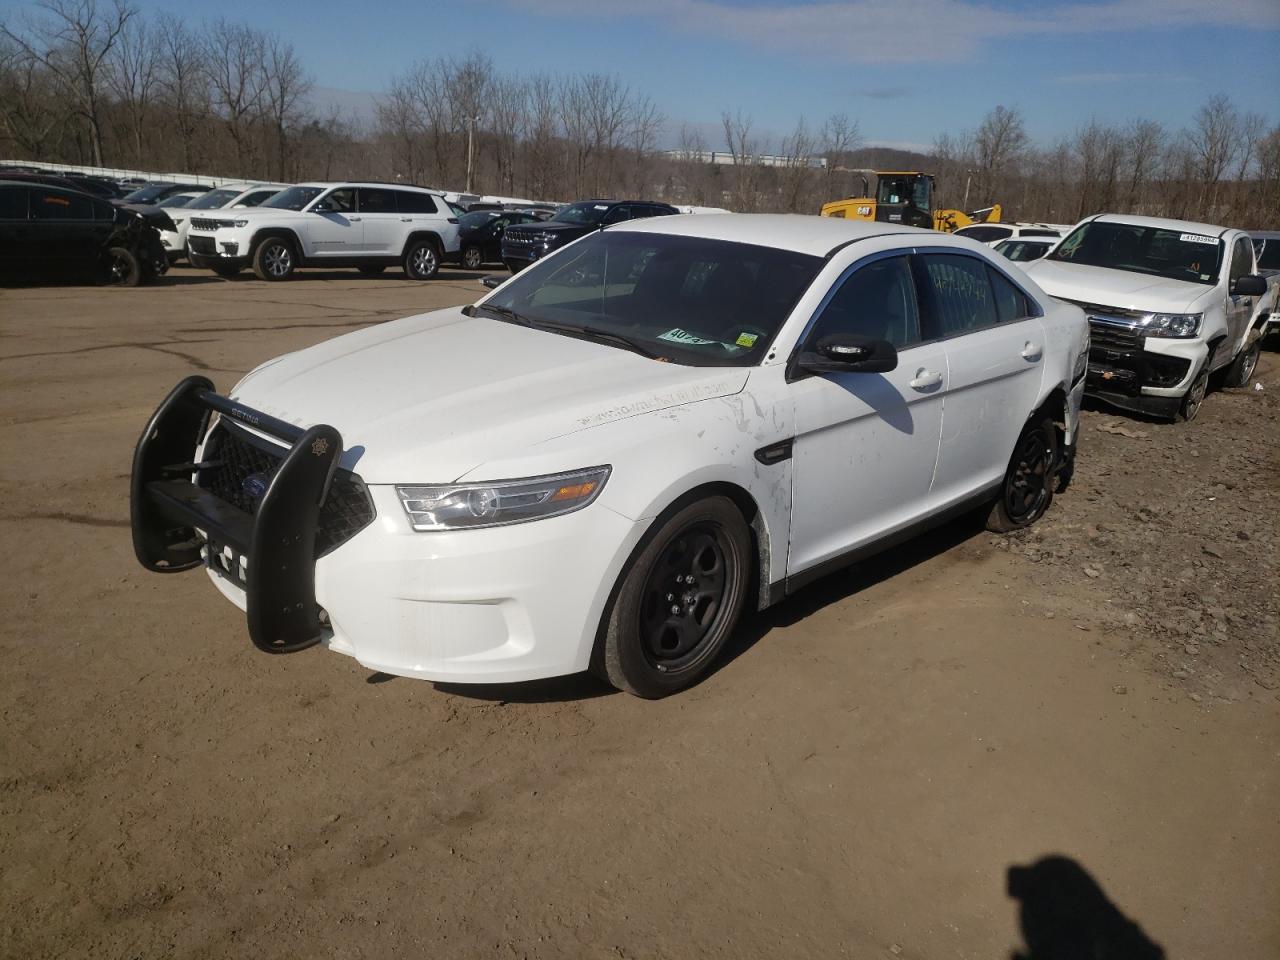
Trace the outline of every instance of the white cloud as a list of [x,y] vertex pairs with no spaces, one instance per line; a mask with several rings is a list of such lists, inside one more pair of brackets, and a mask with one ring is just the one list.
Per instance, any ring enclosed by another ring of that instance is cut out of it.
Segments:
[[717,38],[728,36],[758,46],[789,49],[856,62],[887,62],[958,61],[972,59],[992,41],[1046,35],[1090,35],[1216,26],[1238,26],[1256,30],[1280,30],[1280,3],[1272,0],[1109,0],[1041,6],[1026,10],[1004,9],[980,0],[836,0],[795,4],[775,2],[740,6],[721,0],[651,0],[640,6],[633,0],[595,0],[589,7],[578,0],[506,0],[510,4],[538,14],[657,20],[683,32]]

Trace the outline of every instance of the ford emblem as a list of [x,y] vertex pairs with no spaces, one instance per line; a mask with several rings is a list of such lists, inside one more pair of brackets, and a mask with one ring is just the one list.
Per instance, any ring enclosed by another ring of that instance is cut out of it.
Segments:
[[255,501],[261,498],[266,492],[268,485],[267,477],[261,473],[254,473],[245,478],[241,484],[243,493]]

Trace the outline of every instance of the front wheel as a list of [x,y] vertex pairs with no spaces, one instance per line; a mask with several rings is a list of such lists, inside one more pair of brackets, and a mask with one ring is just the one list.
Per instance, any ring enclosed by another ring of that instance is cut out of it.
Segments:
[[1030,526],[1048,510],[1053,498],[1057,457],[1057,430],[1052,420],[1046,417],[1028,422],[1018,439],[1001,487],[1000,497],[992,507],[987,522],[987,528],[994,532],[1008,532]]
[[141,267],[135,255],[128,249],[124,247],[111,247],[108,252],[107,259],[108,271],[107,278],[108,282],[114,285],[129,287],[137,286],[141,280],[142,272]]
[[734,630],[745,600],[749,582],[751,536],[740,511],[727,497],[711,497],[688,505],[663,521],[624,573],[608,616],[594,670],[614,687],[653,700],[686,688],[706,673]]
[[482,267],[484,261],[483,254],[480,248],[476,246],[467,246],[464,250],[462,256],[462,264],[468,269],[476,270]]
[[1200,371],[1184,395],[1177,415],[1185,422],[1192,422],[1198,414],[1209,387],[1210,365],[1212,354],[1209,355]]
[[293,247],[286,241],[279,238],[269,238],[258,245],[253,258],[253,271],[259,279],[269,281],[281,281],[291,277],[296,265]]
[[426,240],[412,242],[404,254],[404,272],[412,280],[430,280],[439,272],[439,256],[434,244]]

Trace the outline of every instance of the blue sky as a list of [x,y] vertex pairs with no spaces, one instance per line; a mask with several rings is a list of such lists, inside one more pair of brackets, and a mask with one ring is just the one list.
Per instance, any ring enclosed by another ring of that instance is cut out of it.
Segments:
[[[448,2],[393,0],[365,3],[220,0],[216,13],[290,36],[318,87],[367,94],[383,90],[392,74],[416,60],[480,49],[510,71],[612,72],[656,101],[674,131],[683,120],[713,128],[724,108],[751,114],[758,130],[781,136],[803,113],[813,127],[838,110],[858,119],[866,141],[929,144],[936,132],[971,128],[996,104],[1021,107],[1032,137],[1045,144],[1094,118],[1113,122],[1140,116],[1181,128],[1209,95],[1224,92],[1240,107],[1280,123],[1280,0],[1078,0],[1072,3],[1002,0],[508,0]],[[143,9],[174,9],[172,3],[146,1]]]

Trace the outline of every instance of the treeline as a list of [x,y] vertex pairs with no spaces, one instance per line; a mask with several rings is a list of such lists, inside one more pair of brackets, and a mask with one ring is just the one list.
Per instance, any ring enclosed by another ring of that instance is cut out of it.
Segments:
[[[938,175],[938,204],[972,211],[999,201],[1007,218],[1069,222],[1104,209],[1273,228],[1280,220],[1280,129],[1256,114],[1241,114],[1225,96],[1210,97],[1180,131],[1140,118],[1124,124],[1090,123],[1048,147],[1032,145],[1020,110],[997,106],[972,130],[941,134],[927,153],[908,155],[866,147],[858,121],[840,113],[813,125],[803,116],[784,137],[768,136],[743,112],[725,110],[716,129],[684,125],[675,130],[648,96],[611,75],[515,74],[480,52],[419,62],[394,75],[370,117],[345,117],[332,108],[319,116],[309,98],[314,86],[289,42],[276,35],[221,18],[195,26],[166,13],[147,19],[125,0],[44,0],[31,15],[0,23],[0,154],[13,158],[288,180],[365,177],[539,199],[632,195],[744,211],[816,212],[824,201],[860,193],[866,168],[911,166]],[[727,165],[705,162],[712,152],[732,159]]]

